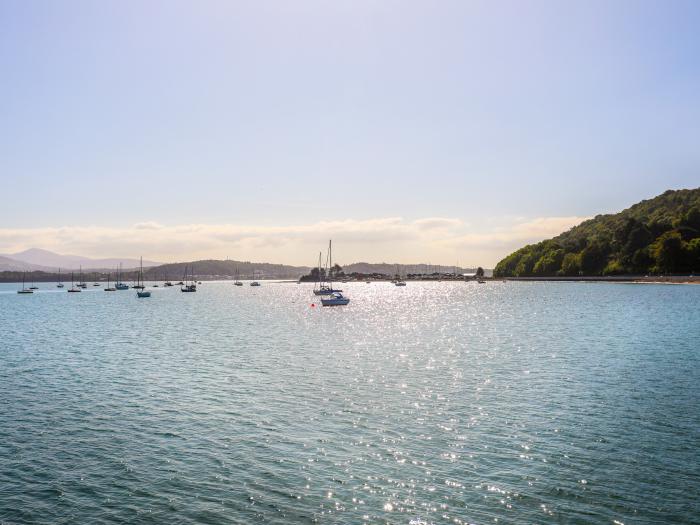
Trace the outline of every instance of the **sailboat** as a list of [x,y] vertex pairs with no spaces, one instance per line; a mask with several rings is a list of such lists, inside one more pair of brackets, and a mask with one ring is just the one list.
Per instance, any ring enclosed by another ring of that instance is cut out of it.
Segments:
[[33,271],[32,274],[32,286],[29,287],[29,290],[38,290],[38,285],[37,287],[34,283]]
[[181,290],[183,292],[196,292],[196,284],[194,280],[194,272],[193,265],[191,269],[192,275],[192,280],[188,279],[187,266],[185,266],[185,272],[182,283]]
[[331,270],[332,266],[332,260],[331,241],[329,241],[328,264],[328,280],[327,287],[331,292],[330,296],[321,298],[322,306],[341,306],[349,304],[350,299],[342,295],[341,290],[333,290]]
[[256,276],[256,272],[257,271],[253,270],[253,280],[250,284],[250,286],[252,286],[257,287],[262,285],[256,280],[255,281]]
[[329,280],[329,283],[322,282],[321,277],[321,253],[319,253],[318,289],[314,289],[314,294],[322,296],[342,292],[342,289],[333,289],[332,284],[330,281],[331,277],[332,261],[332,242],[333,241],[329,240],[329,245],[327,259],[327,267],[326,274]]
[[396,271],[397,269],[396,278],[393,282],[395,285],[400,287],[402,286],[406,286],[406,282],[402,279],[400,274],[398,265],[396,265]]
[[93,287],[97,287],[101,286],[101,284],[97,282],[97,272],[94,273],[94,278]]
[[119,267],[117,273],[117,279],[115,285],[116,290],[128,290],[129,286],[122,282],[121,279],[121,271],[122,265],[120,262]]
[[136,280],[132,286],[132,288],[139,290],[143,290],[145,287],[145,285],[142,278],[143,277],[142,272],[142,265],[141,263],[141,268],[139,272],[137,273]]
[[85,289],[87,286],[85,282],[83,281],[82,272],[82,266],[80,266],[80,278],[79,282],[77,286],[80,288]]
[[109,292],[116,291],[116,288],[110,286],[110,279],[111,275],[108,271],[108,284],[106,288],[104,288],[104,291]]
[[167,273],[166,275],[166,281],[164,283],[164,287],[172,287],[173,285],[173,283],[171,281],[167,280]]
[[238,265],[236,268],[234,285],[237,286],[243,286],[243,284],[239,279],[239,272]]
[[25,271],[23,274],[22,288],[16,292],[19,294],[33,294],[33,290],[25,287],[25,283],[26,273]]
[[61,280],[61,271],[59,267],[58,272],[58,279],[57,288],[64,288],[64,285]]
[[144,290],[145,287],[143,279],[143,275],[142,256],[140,262],[140,267],[139,271],[137,275],[137,285],[133,287],[137,289],[137,298],[144,298],[151,297],[151,292]]
[[74,284],[74,275],[72,271],[71,273],[71,289],[70,287],[67,291],[70,293],[77,293],[82,291],[80,287],[76,287]]

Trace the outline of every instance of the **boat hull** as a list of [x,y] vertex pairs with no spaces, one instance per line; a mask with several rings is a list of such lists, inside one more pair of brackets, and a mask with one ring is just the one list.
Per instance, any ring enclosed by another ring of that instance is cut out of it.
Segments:
[[336,298],[333,298],[329,299],[321,299],[322,306],[341,306],[349,304],[350,300],[349,298],[344,298],[340,299]]

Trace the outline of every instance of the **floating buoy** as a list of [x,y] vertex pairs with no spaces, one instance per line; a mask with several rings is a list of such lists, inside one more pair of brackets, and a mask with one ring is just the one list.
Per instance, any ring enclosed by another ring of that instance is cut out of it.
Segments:
[[313,308],[315,307],[315,304],[313,303],[312,302],[310,306]]

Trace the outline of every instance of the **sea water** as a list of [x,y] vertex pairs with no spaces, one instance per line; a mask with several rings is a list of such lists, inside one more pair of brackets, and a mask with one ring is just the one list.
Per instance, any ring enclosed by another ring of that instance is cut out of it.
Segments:
[[44,283],[34,295],[16,295],[17,285],[0,285],[0,524],[135,523],[168,524],[301,523],[481,524],[492,523],[700,523],[700,286],[569,283],[410,283],[403,289],[387,283],[343,283],[351,302],[347,307],[321,308],[309,285],[265,282],[258,288],[232,286],[231,282],[204,282],[195,293],[181,293],[178,287],[153,289],[152,297],[138,300],[134,290],[107,293],[95,287],[74,295]]

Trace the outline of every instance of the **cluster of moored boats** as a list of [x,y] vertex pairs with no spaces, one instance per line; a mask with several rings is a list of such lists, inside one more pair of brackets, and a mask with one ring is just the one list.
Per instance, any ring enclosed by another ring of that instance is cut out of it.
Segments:
[[[135,281],[131,285],[127,284],[122,281],[122,272],[121,263],[116,272],[116,279],[112,287],[111,273],[107,273],[107,286],[102,290],[106,292],[122,291],[132,289],[137,290],[137,298],[146,298],[151,297],[151,291],[148,290],[145,282],[142,261],[141,259],[140,267]],[[180,288],[182,292],[196,292],[197,285],[202,283],[195,281],[193,267],[186,267],[183,281],[176,283]],[[78,293],[88,287],[83,278],[82,266],[79,272],[79,279],[76,284],[73,271],[71,274],[71,286],[66,291],[70,293]],[[32,294],[39,288],[33,284],[29,287],[26,286],[26,271],[22,283],[22,288],[17,291],[18,294]],[[62,289],[66,287],[61,279],[61,272],[59,267],[57,288]],[[171,287],[175,285],[171,281],[167,280],[163,284],[164,287]],[[98,287],[103,286],[99,282],[95,281],[91,286]],[[159,284],[153,283],[152,288],[158,288]]]

